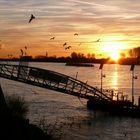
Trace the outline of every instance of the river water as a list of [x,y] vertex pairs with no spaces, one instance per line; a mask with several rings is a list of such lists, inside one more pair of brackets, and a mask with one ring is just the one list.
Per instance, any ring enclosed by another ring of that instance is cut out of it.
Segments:
[[[133,118],[113,117],[107,115],[101,112],[96,112],[88,110],[86,106],[86,100],[75,97],[54,91],[33,86],[22,83],[0,78],[0,83],[6,96],[7,95],[11,95],[16,94],[22,97],[26,100],[29,105],[29,110],[28,117],[31,123],[38,124],[42,124],[43,126],[47,126],[51,127],[55,132],[59,129],[58,133],[61,133],[62,140],[125,140],[123,139],[130,140],[140,140],[140,134],[139,136],[140,126],[140,119]],[[99,69],[99,65],[95,63],[94,67],[81,67],[67,66],[63,63],[48,63],[30,62],[29,66],[35,67],[52,70],[58,72],[74,77],[78,76],[76,78],[84,82],[88,82],[88,84],[100,88],[101,80],[101,72]],[[104,89],[115,89],[123,92],[123,93],[128,95],[128,99],[132,100],[131,99],[132,85],[132,74],[130,70],[130,66],[121,65],[113,64],[109,65],[105,64],[103,68],[103,74],[107,75],[103,80],[102,84]],[[134,80],[134,86],[135,104],[137,104],[140,93],[140,66],[135,66],[135,74],[138,78]]]

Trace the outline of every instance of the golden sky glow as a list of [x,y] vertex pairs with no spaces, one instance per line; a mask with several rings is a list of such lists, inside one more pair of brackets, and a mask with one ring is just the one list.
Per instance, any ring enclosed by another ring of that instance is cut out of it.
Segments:
[[[39,55],[45,55],[47,50],[49,55],[66,56],[70,55],[73,51],[87,54],[88,53],[94,53],[102,57],[118,57],[120,52],[126,52],[128,49],[140,46],[140,16],[139,12],[140,2],[139,0],[77,0],[13,0],[0,0],[0,53],[0,57],[7,57],[8,54],[11,54],[16,57],[20,55],[20,49],[24,49],[24,45],[28,47],[27,54],[32,56]],[[62,46],[65,42],[72,47],[68,51]],[[30,23],[28,22],[31,14],[35,14],[33,15],[37,18]],[[53,41],[49,39],[54,36],[56,37]],[[78,36],[74,36],[74,33],[78,33]],[[96,42],[99,38],[100,42]]]

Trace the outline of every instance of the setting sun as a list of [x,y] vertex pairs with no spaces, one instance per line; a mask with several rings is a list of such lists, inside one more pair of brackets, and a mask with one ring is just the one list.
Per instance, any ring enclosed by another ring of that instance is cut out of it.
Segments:
[[119,52],[117,50],[113,50],[115,51],[110,52],[110,55],[111,59],[117,61],[118,60],[120,56],[119,57]]
[[126,48],[126,45],[122,44],[124,43],[118,42],[105,42],[101,45],[104,46],[102,48],[102,52],[103,50],[105,54],[106,53],[108,57],[109,57],[113,60],[116,61],[120,58],[120,54],[123,50],[124,49]]

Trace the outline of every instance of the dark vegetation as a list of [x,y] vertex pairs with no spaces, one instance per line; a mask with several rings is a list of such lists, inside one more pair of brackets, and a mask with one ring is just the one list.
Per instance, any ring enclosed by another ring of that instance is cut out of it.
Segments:
[[54,138],[50,135],[45,132],[39,127],[35,125],[31,124],[30,123],[28,119],[26,119],[26,115],[28,111],[28,107],[24,100],[22,98],[18,97],[9,97],[5,100],[1,87],[0,88],[0,138],[2,139],[6,139],[6,140],[10,139],[17,140],[53,140]]

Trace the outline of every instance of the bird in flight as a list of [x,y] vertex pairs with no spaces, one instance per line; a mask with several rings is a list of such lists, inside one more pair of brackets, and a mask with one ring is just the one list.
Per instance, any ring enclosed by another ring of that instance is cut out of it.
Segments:
[[27,46],[25,46],[26,51],[27,50]]
[[70,46],[69,46],[64,49],[66,50],[71,48],[71,46]]
[[32,13],[31,16],[29,20],[29,24],[34,18],[35,20],[35,17]]
[[78,33],[75,33],[74,36],[78,36]]
[[54,40],[55,38],[56,37],[52,37],[51,39],[50,37],[50,40]]
[[96,42],[99,42],[100,40],[101,39],[97,39]]
[[66,41],[63,45],[64,46],[68,45],[67,44]]

